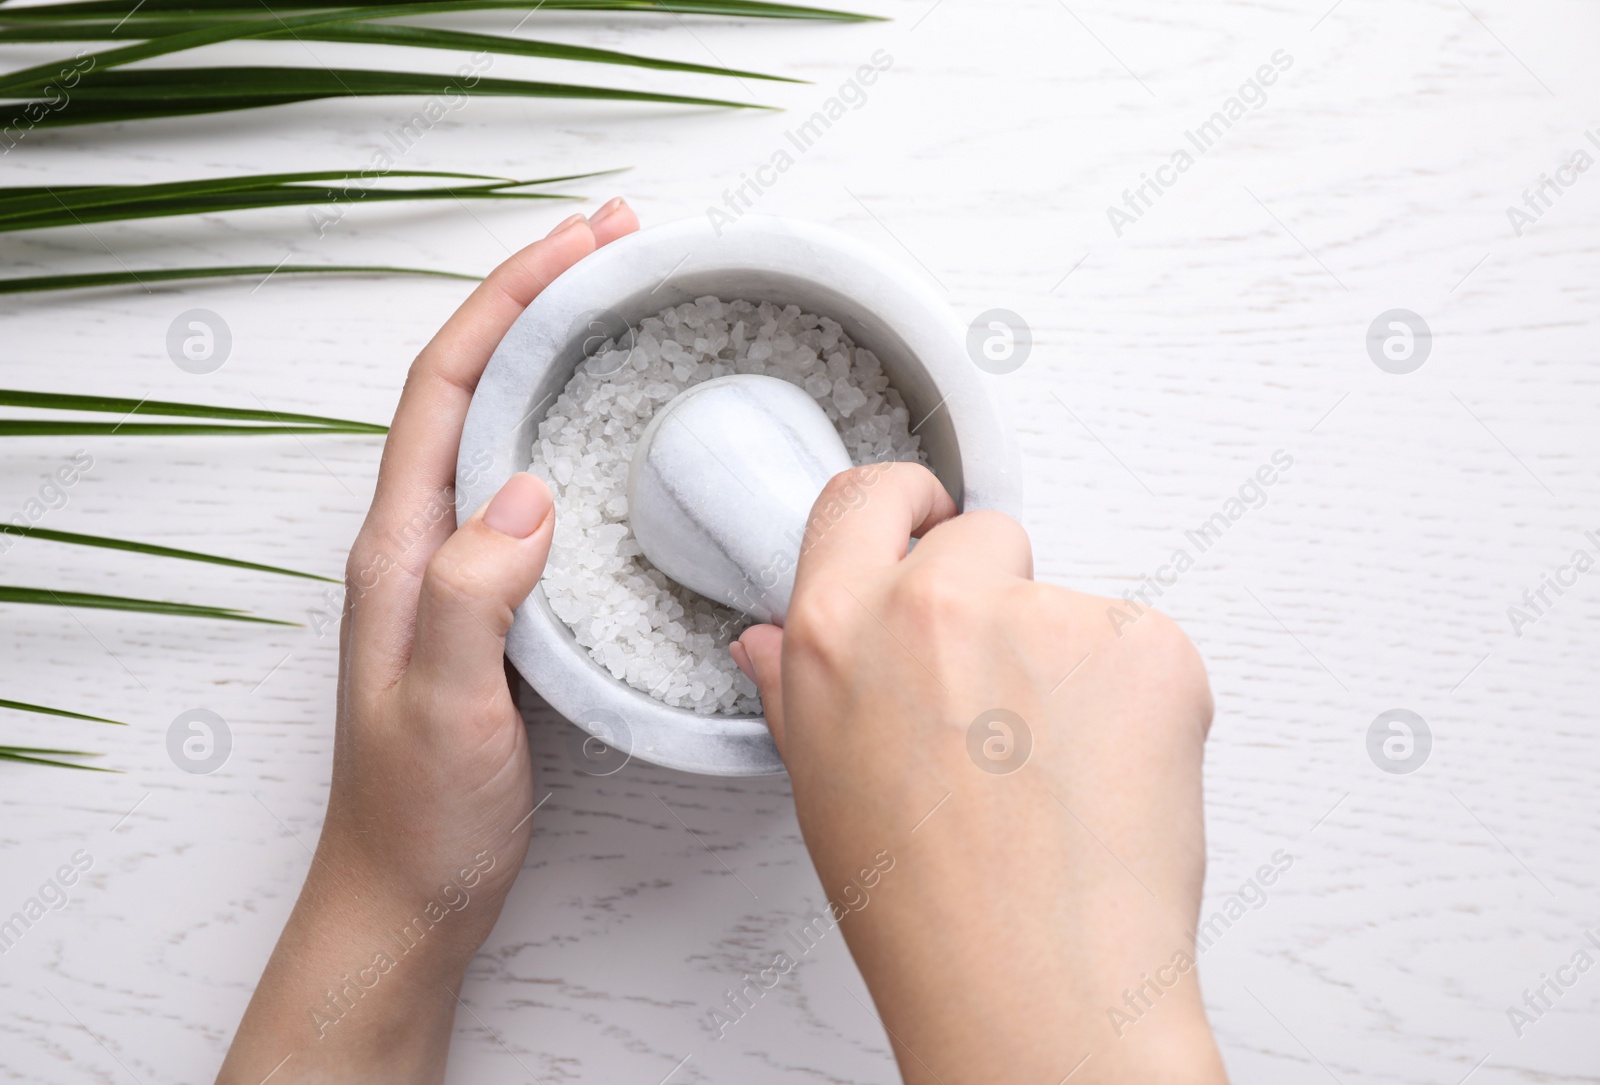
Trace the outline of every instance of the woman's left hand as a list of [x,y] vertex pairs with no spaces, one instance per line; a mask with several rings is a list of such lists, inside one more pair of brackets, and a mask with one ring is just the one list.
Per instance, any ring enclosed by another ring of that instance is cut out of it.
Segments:
[[589,219],[576,215],[496,269],[471,295],[413,363],[385,447],[374,501],[347,563],[334,762],[327,816],[305,887],[248,1008],[218,1080],[255,1085],[271,1074],[275,1081],[440,1081],[464,968],[492,929],[527,852],[534,798],[526,734],[504,672],[504,640],[514,614],[543,571],[555,526],[550,490],[534,475],[516,474],[459,529],[453,528],[458,443],[473,390],[495,347],[524,308],[554,279],[595,249],[638,228],[634,212],[617,198]]

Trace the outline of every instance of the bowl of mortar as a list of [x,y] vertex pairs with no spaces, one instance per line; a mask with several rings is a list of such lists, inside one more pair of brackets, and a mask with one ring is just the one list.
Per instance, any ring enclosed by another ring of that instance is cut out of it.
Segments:
[[[530,467],[539,424],[548,408],[599,344],[665,309],[704,296],[797,306],[838,322],[859,347],[870,349],[905,402],[930,467],[963,510],[985,508],[1020,515],[1020,466],[1014,442],[990,398],[990,377],[968,355],[965,331],[942,300],[913,272],[870,247],[825,227],[794,220],[748,214],[731,227],[715,228],[701,219],[681,220],[639,231],[594,252],[547,287],[516,321],[492,356],[472,398],[459,450],[456,502],[458,522],[465,520],[514,474]],[[784,769],[762,716],[705,715],[674,707],[619,680],[594,660],[536,587],[517,612],[507,640],[507,657],[530,685],[553,709],[620,753],[671,768],[713,776],[780,774]]]

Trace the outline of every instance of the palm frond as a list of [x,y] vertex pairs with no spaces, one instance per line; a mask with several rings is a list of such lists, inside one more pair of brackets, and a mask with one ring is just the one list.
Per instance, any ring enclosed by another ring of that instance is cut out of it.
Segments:
[[77,769],[87,771],[114,773],[120,773],[121,770],[111,769],[56,760],[32,755],[37,754],[52,754],[97,757],[101,754],[85,751],[57,750],[29,747],[0,746],[0,761],[7,761]]
[[[73,80],[68,89],[74,103],[86,89],[103,84],[113,70],[139,61],[200,48],[204,46],[283,33],[291,34],[307,28],[409,14],[446,14],[469,10],[480,0],[450,0],[444,3],[428,3],[354,6],[285,17],[269,10],[270,17],[224,20],[116,48],[63,60],[54,60],[0,76],[0,95],[15,97],[34,93],[36,89],[66,82],[69,70]],[[684,104],[743,105],[712,100],[667,98]],[[20,9],[13,8],[5,11],[13,19]],[[463,79],[454,79],[455,89],[462,89]],[[662,100],[654,97],[635,98],[629,100]],[[616,94],[631,96],[631,92],[612,91]]]
[[159,400],[4,389],[0,389],[0,406],[28,407],[37,409],[149,415],[164,417],[191,417],[298,424],[350,432],[387,433],[387,426],[322,416],[260,409],[235,408]]
[[[363,22],[313,27],[302,31],[258,35],[261,40],[291,40],[401,46],[637,67],[653,70],[794,83],[807,81],[758,72],[677,61],[560,43],[434,28]],[[81,22],[66,21],[29,24],[7,28],[0,13],[0,42],[144,40],[179,33],[207,24],[192,20],[164,19],[160,20]]]
[[361,265],[243,265],[202,268],[146,269],[0,279],[0,295],[113,286],[147,286],[153,283],[235,277],[312,274],[388,275],[409,275],[439,277],[480,282],[479,276],[428,269]]
[[[42,129],[161,117],[191,116],[336,98],[395,96],[441,97],[466,96],[586,100],[762,110],[773,108],[752,102],[548,82],[479,78],[469,88],[454,75],[353,69],[233,66],[208,68],[113,70],[86,81],[73,91],[70,108],[51,111],[44,100],[10,105],[0,117],[0,126]],[[37,84],[3,95],[9,97],[47,93],[48,87]],[[525,198],[554,198],[545,194],[517,194]],[[386,190],[367,189],[369,200]],[[477,194],[499,194],[495,189],[481,188]],[[30,120],[30,110],[40,115]]]
[[214,564],[255,571],[338,584],[336,579],[285,568],[141,542],[39,528],[0,523],[0,534],[75,545],[120,550],[154,556]]
[[0,708],[61,717],[85,721],[127,726],[124,722],[36,704],[5,699],[0,699]]
[[0,603],[53,606],[138,612],[174,616],[193,617],[292,627],[299,623],[254,616],[235,608],[225,608],[70,591],[0,585]]
[[[449,11],[514,10],[719,16],[723,17],[857,22],[886,21],[883,17],[827,8],[750,0],[460,0],[447,6]],[[185,17],[190,19],[259,18],[262,8],[258,0],[106,0],[79,0],[72,2],[0,8],[0,23],[46,22],[66,20],[127,19],[130,24],[143,19]],[[439,5],[417,3],[412,0],[370,0],[360,8],[382,8],[382,13],[366,18],[393,18],[405,15],[436,13]],[[274,0],[274,10],[285,12],[339,9],[341,5],[323,0]]]
[[[151,201],[195,196],[279,191],[285,188],[298,189],[315,182],[370,180],[370,172],[359,170],[327,170],[290,173],[249,174],[146,184],[115,184],[0,187],[0,217],[12,217],[40,211],[67,209],[78,211],[132,200]],[[385,173],[384,178],[440,178],[481,182],[473,187],[497,188],[533,186],[597,175],[591,174],[525,180],[480,174],[414,170],[393,170]]]
[[[225,178],[150,185],[83,186],[73,189],[40,193],[26,190],[8,195],[0,190],[0,233],[103,222],[265,208],[423,200],[500,199],[564,200],[578,198],[554,193],[513,191],[527,186],[546,184],[558,179],[512,180],[462,186],[440,186],[420,188],[380,188],[370,184],[336,187],[294,183],[244,184],[249,178]],[[102,102],[115,110],[129,107],[129,102]],[[85,102],[85,109],[92,109],[97,103]]]
[[375,432],[369,428],[321,426],[283,426],[275,425],[241,426],[197,424],[136,423],[121,424],[71,421],[0,419],[0,437],[63,436],[262,436],[352,434],[370,434]]

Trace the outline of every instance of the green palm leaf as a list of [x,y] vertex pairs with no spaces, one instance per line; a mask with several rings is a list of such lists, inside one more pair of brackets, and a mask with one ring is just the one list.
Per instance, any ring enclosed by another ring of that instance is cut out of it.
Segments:
[[[460,0],[448,6],[451,11],[493,10],[576,11],[653,14],[690,14],[728,17],[839,21],[884,21],[881,17],[825,8],[748,0]],[[193,19],[258,18],[262,10],[260,0],[108,0],[83,0],[76,2],[7,7],[0,14],[4,22],[45,22],[65,19],[126,18],[130,23],[141,19],[179,16]],[[327,0],[273,0],[276,11],[304,11],[336,9],[340,6]],[[381,6],[388,9],[385,14],[371,17],[391,18],[416,13],[417,4],[408,0],[381,0],[361,5],[365,8]]]
[[[639,67],[646,69],[796,83],[808,81],[731,68],[695,64],[560,43],[433,28],[354,22],[258,36],[264,40],[292,40],[388,45],[496,54]],[[126,25],[122,22],[63,22],[27,25],[0,30],[0,42],[77,41],[147,39],[179,33],[206,24],[190,20],[140,20]]]
[[0,389],[0,406],[28,407],[38,409],[150,415],[165,417],[192,417],[299,424],[350,432],[387,433],[387,426],[314,415],[272,411],[268,409],[246,409],[147,399],[137,400],[131,398]]
[[0,751],[16,752],[23,751],[34,753],[95,757],[104,756],[97,752],[67,749],[5,745],[0,745]]
[[31,754],[56,754],[95,757],[103,755],[87,751],[55,750],[42,748],[3,746],[0,750],[0,761],[7,761],[77,769],[87,771],[118,773],[122,770],[110,769],[39,757]]
[[[116,771],[52,759],[62,756],[87,757],[103,756],[96,752],[70,749],[9,745],[0,745],[0,760],[100,771]],[[124,722],[45,706],[5,699],[0,699],[0,708],[99,723],[127,726]]]
[[0,437],[53,436],[210,436],[368,434],[375,432],[367,428],[315,426],[280,426],[276,425],[242,426],[195,424],[133,423],[126,424],[44,420],[8,420],[0,420]]
[[0,707],[14,710],[93,722],[98,722],[122,726],[128,726],[123,722],[35,704],[4,699],[0,699]]
[[332,583],[339,583],[336,579],[275,566],[227,558],[198,552],[127,540],[0,523],[0,533],[68,544],[120,550],[155,556],[222,565],[231,567]]
[[[235,195],[242,193],[322,192],[333,186],[316,187],[315,182],[371,180],[371,170],[328,170],[291,173],[239,175],[147,184],[122,184],[0,187],[0,217],[16,217],[41,211],[82,210],[132,201],[156,201],[200,196]],[[492,190],[539,185],[598,176],[599,172],[522,181],[489,175],[412,170],[389,170],[383,178],[444,178],[482,182],[468,187]]]
[[[66,80],[65,72],[73,73],[74,83],[67,88],[74,103],[85,89],[103,83],[111,69],[144,60],[228,41],[295,32],[304,28],[401,15],[454,13],[472,9],[479,0],[452,0],[442,3],[393,4],[382,7],[360,6],[286,17],[273,13],[269,19],[256,18],[218,22],[114,49],[63,60],[55,60],[0,76],[0,95],[21,96]],[[741,104],[692,99],[667,98],[682,104],[737,105]],[[658,97],[634,98],[630,92],[611,92],[630,96],[630,100],[662,100]],[[20,9],[6,9],[6,14],[13,18]]]
[[426,269],[378,266],[310,265],[245,265],[204,268],[144,269],[136,271],[101,272],[0,279],[0,295],[9,294],[126,285],[146,286],[150,283],[232,277],[304,274],[405,275],[431,276],[480,282],[479,276]]
[[235,608],[225,608],[79,592],[0,585],[0,603],[76,607],[215,619],[282,626],[297,626],[301,623],[257,617]]
[[[244,184],[251,178],[222,178],[150,185],[82,186],[62,191],[39,192],[24,190],[8,195],[0,189],[0,231],[7,232],[110,221],[278,207],[450,199],[575,199],[561,194],[514,191],[510,189],[560,180],[500,181],[476,185],[397,189],[360,186],[335,187],[280,183]],[[128,104],[84,102],[85,111],[91,111],[98,104],[110,104],[115,111]],[[90,123],[95,118],[86,112],[73,123]],[[112,73],[118,75],[139,75],[144,73]]]
[[[560,83],[481,78],[468,87],[454,75],[351,69],[232,66],[211,68],[112,70],[83,81],[72,93],[70,108],[48,111],[30,122],[27,111],[47,104],[42,101],[12,106],[0,125],[39,129],[160,117],[187,116],[334,98],[389,96],[471,96],[570,99],[744,109],[769,109],[757,103]],[[47,93],[43,84],[25,84],[3,94],[8,97]],[[384,190],[368,189],[367,198],[384,195]],[[527,198],[552,198],[543,194],[517,194]]]

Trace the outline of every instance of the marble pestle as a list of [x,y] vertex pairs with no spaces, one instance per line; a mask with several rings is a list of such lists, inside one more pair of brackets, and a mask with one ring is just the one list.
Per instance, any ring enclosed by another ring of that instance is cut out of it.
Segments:
[[644,431],[630,466],[628,492],[630,525],[647,559],[667,576],[713,600],[739,609],[760,622],[784,623],[804,531],[813,504],[829,478],[853,465],[833,424],[806,391],[774,376],[730,375],[692,386],[659,410]]

